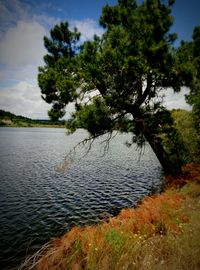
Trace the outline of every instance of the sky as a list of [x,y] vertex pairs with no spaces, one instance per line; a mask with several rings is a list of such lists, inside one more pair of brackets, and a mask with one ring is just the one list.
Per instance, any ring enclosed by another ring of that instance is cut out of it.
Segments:
[[[49,35],[49,30],[61,21],[67,20],[71,27],[77,27],[82,34],[82,41],[92,39],[93,34],[102,35],[103,30],[98,23],[102,8],[105,4],[114,5],[118,0],[23,0],[0,0],[0,109],[35,119],[48,119],[47,111],[50,109],[50,105],[45,103],[41,97],[40,90],[37,83],[38,66],[43,65],[43,57],[46,53],[43,43],[43,37]],[[197,25],[200,25],[200,0],[177,0],[174,5],[172,14],[175,20],[171,31],[179,34],[179,40],[191,40],[193,28]],[[179,108],[189,109],[189,107],[185,102],[184,96],[188,90],[184,88],[181,93],[173,95],[173,91],[169,91],[165,102],[168,109]],[[67,109],[67,116],[74,106],[70,105]],[[140,4],[142,0],[138,1]]]

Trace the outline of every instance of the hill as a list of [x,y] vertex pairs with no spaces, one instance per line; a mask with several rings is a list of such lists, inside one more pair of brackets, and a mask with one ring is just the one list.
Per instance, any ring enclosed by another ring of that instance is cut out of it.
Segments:
[[0,126],[19,127],[60,127],[64,127],[65,123],[65,121],[57,121],[45,120],[31,119],[23,116],[17,115],[14,114],[7,111],[1,110],[0,111]]

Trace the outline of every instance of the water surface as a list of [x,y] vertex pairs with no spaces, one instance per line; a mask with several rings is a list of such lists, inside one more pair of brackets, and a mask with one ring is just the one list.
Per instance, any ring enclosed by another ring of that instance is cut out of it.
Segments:
[[161,182],[161,168],[155,156],[149,147],[145,146],[145,151],[139,160],[139,154],[135,146],[127,148],[124,143],[132,138],[128,134],[118,135],[111,141],[108,153],[102,157],[103,151],[102,139],[96,141],[88,155],[84,156],[87,148],[79,147],[76,151],[75,158],[69,169],[63,172],[54,169],[62,162],[66,154],[71,148],[88,135],[84,130],[80,130],[73,135],[66,136],[66,129],[42,128],[0,128],[0,253],[3,269],[10,269],[12,265],[16,265],[28,254],[32,253],[53,236],[61,235],[75,225],[82,225],[93,224],[109,214],[115,214],[120,208],[135,206],[142,197],[154,190],[159,189]]

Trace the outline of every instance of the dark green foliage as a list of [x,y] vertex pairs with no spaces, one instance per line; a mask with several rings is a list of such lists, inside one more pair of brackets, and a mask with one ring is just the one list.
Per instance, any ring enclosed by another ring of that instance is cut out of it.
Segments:
[[32,119],[25,117],[13,114],[9,112],[2,110],[0,110],[0,126],[14,125],[21,126],[30,126],[32,122]]
[[51,38],[50,39],[45,36],[44,39],[44,44],[49,53],[49,54],[44,57],[45,62],[48,66],[52,66],[53,67],[56,61],[61,58],[73,58],[76,54],[78,49],[77,45],[77,41],[78,41],[80,37],[80,33],[78,32],[76,28],[75,28],[73,32],[69,31],[68,28],[68,23],[66,22],[61,22],[60,25],[56,25],[50,32],[50,33]]
[[[51,39],[45,38],[45,45],[49,53],[45,57],[45,66],[39,69],[38,81],[43,97],[48,103],[52,103],[52,111],[48,114],[55,119],[63,115],[65,106],[70,102],[76,103],[75,111],[67,123],[67,127],[70,132],[74,132],[80,126],[86,128],[93,137],[118,129],[122,131],[130,131],[134,133],[134,141],[141,145],[146,141],[148,141],[167,174],[174,174],[181,171],[174,166],[178,161],[171,160],[163,141],[163,134],[167,133],[172,134],[172,120],[170,114],[162,105],[162,99],[160,95],[160,89],[171,87],[176,91],[180,91],[182,85],[190,85],[192,78],[192,65],[188,70],[172,45],[177,35],[169,32],[173,22],[171,14],[171,7],[174,1],[170,1],[166,4],[158,0],[146,0],[139,6],[135,0],[119,0],[117,6],[104,6],[99,23],[106,29],[102,38],[95,36],[92,41],[87,41],[78,48],[79,35],[75,29],[72,33],[68,28],[68,24],[64,23],[56,26],[51,30]],[[184,45],[183,52],[178,52],[184,54]]]
[[95,135],[110,131],[112,128],[112,126],[108,108],[105,105],[100,99],[95,99],[93,104],[86,105],[81,109],[78,112],[78,120],[83,127],[84,128],[88,130],[91,135],[95,136]]
[[44,44],[48,52],[48,54],[44,56],[45,66],[43,67],[39,67],[38,82],[41,89],[42,97],[47,103],[53,103],[52,109],[49,111],[49,115],[52,120],[58,119],[64,116],[65,112],[64,108],[68,103],[73,101],[75,97],[75,91],[78,86],[76,79],[75,72],[74,68],[76,64],[75,57],[79,51],[79,47],[77,46],[80,36],[76,28],[73,31],[73,32],[68,29],[68,22],[61,22],[60,25],[56,25],[50,32],[50,39],[44,36]]
[[3,119],[8,119],[12,120],[16,118],[27,121],[31,121],[32,120],[26,117],[20,116],[19,116],[9,112],[8,111],[0,110],[0,118]]

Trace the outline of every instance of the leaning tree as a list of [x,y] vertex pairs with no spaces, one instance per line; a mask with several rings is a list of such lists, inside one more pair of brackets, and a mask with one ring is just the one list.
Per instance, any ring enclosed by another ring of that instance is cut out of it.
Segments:
[[43,99],[47,102],[52,104],[52,108],[49,112],[49,116],[54,119],[64,116],[66,105],[73,101],[75,105],[75,111],[67,122],[67,128],[73,133],[79,126],[88,130],[92,138],[111,132],[117,129],[127,130],[127,123],[131,124],[134,141],[140,145],[147,141],[153,150],[161,164],[166,174],[175,174],[180,173],[179,163],[172,160],[163,143],[164,134],[169,135],[172,125],[170,114],[162,104],[162,93],[170,87],[179,92],[181,87],[188,84],[184,73],[185,69],[180,66],[173,44],[177,36],[169,32],[174,20],[171,15],[171,7],[174,1],[170,0],[165,4],[158,0],[146,0],[139,6],[136,0],[118,0],[118,4],[114,6],[106,5],[103,9],[99,24],[106,29],[102,37],[94,36],[93,40],[80,43],[80,34],[76,29],[70,30],[67,22],[63,22],[52,29],[50,33],[50,38],[44,37],[44,44],[48,52],[44,57],[44,66],[39,68],[38,80]]

